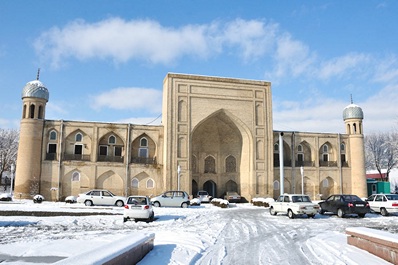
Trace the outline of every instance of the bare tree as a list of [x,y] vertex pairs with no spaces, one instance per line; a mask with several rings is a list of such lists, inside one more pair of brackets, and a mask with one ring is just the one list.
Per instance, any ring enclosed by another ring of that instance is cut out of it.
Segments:
[[1,129],[0,127],[0,180],[4,171],[11,171],[11,165],[16,163],[17,153],[18,147],[19,133],[17,130],[13,129]]
[[[373,133],[366,136],[365,139],[366,165],[367,169],[375,169],[379,172],[380,176],[383,181],[388,181],[390,170],[398,166],[398,156],[397,133],[393,132],[394,133]],[[385,170],[385,177],[383,177],[382,170]]]

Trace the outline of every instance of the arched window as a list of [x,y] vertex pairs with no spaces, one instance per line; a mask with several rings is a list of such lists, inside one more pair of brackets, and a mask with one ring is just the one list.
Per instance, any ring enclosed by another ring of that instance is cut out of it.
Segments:
[[206,156],[205,163],[205,168],[204,173],[216,173],[215,166],[215,160],[212,156],[208,156],[207,158]]
[[280,188],[279,181],[274,181],[273,184],[273,189],[275,190],[279,190]]
[[297,156],[298,166],[303,166],[304,156],[303,147],[300,143],[297,147]]
[[33,103],[32,105],[30,105],[29,117],[32,119],[34,118],[35,106]]
[[139,180],[137,178],[133,178],[131,182],[132,189],[133,188],[138,188],[139,186]]
[[344,152],[345,152],[345,144],[343,143],[341,143],[341,151]]
[[49,140],[56,140],[57,138],[57,132],[54,130],[52,130],[49,135]]
[[303,148],[301,144],[299,144],[297,148],[298,152],[303,152]]
[[329,151],[328,145],[324,144],[322,148],[323,151],[322,156],[322,161],[326,162],[329,161],[329,156],[328,149]]
[[75,171],[72,175],[72,181],[80,181],[80,173],[76,171],[76,173]]
[[38,111],[38,119],[42,119],[43,117],[43,108],[40,104]]
[[154,181],[152,179],[148,179],[146,183],[146,188],[149,189],[153,189],[154,187]]
[[148,140],[144,137],[140,139],[140,147],[147,147],[148,145]]
[[108,140],[108,143],[111,144],[116,144],[116,137],[112,135],[111,135]]
[[279,145],[280,144],[276,143],[274,145],[274,152],[279,152]]
[[226,172],[234,172],[238,171],[236,169],[236,160],[234,156],[231,155],[226,158]]
[[83,138],[82,134],[81,133],[77,133],[75,136],[75,141],[77,142],[81,142]]
[[323,145],[323,151],[324,153],[328,153],[328,147],[325,143],[325,145]]
[[25,104],[23,107],[23,114],[22,118],[28,118],[26,117],[26,113],[27,109],[26,111],[27,107]]

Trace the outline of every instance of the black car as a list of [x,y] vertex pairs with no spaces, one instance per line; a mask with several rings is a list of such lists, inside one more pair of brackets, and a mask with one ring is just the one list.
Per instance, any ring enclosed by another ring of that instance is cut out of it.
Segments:
[[365,214],[370,212],[369,203],[362,200],[357,195],[339,194],[335,194],[337,195],[332,195],[328,197],[325,201],[319,202],[320,208],[320,214],[323,214],[327,212],[330,212],[337,215],[338,217],[343,218],[345,214],[356,214],[361,218],[365,216]]

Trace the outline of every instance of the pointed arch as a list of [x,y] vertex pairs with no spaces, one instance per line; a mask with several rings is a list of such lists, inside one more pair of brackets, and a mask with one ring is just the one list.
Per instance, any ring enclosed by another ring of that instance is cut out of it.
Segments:
[[132,163],[143,164],[155,164],[157,163],[156,159],[156,155],[157,149],[156,143],[150,136],[145,133],[143,133],[138,136],[132,140],[131,147],[131,161]]
[[116,194],[124,194],[124,182],[122,178],[118,174],[111,170],[109,170],[100,175],[96,181],[96,188],[101,189],[106,189],[111,191]]
[[[197,122],[193,124],[190,143],[190,153],[188,156],[191,160],[194,154],[197,157],[199,172],[195,174],[195,180],[201,183],[212,180],[217,184],[219,195],[226,192],[226,179],[232,179],[237,185],[236,189],[248,193],[253,187],[248,185],[253,169],[254,163],[251,162],[255,159],[255,144],[252,133],[245,123],[230,112],[224,109],[219,109]],[[232,154],[236,160],[236,172],[226,172],[225,163],[225,158]],[[214,157],[215,170],[210,169],[208,165],[213,163],[209,157],[210,156]],[[241,178],[242,175],[246,177],[243,181]],[[214,171],[213,175],[207,174]]]

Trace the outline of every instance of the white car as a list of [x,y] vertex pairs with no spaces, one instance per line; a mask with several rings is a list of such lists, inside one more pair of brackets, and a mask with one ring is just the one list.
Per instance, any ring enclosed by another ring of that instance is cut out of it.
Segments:
[[276,215],[279,213],[283,213],[287,214],[290,219],[296,218],[296,215],[306,215],[312,218],[318,213],[320,208],[318,204],[312,203],[310,198],[308,195],[298,194],[284,194],[279,196],[279,198],[274,202],[270,202],[269,210],[271,215]]
[[124,206],[123,221],[125,222],[129,220],[134,220],[135,222],[140,221],[152,222],[154,219],[154,212],[149,197],[145,196],[129,196],[127,199],[126,205]]
[[184,191],[168,191],[150,199],[153,206],[159,207],[163,206],[187,208],[190,204],[190,199],[188,194]]
[[79,194],[77,198],[77,203],[84,203],[86,206],[103,205],[117,206],[120,207],[124,206],[126,199],[125,197],[119,196],[114,195],[113,193],[107,190],[92,190],[86,193],[80,194]]
[[384,216],[390,215],[388,214],[391,213],[397,213],[398,211],[398,194],[374,194],[367,198],[366,201],[368,202],[370,207],[372,211],[379,213]]
[[199,202],[208,203],[211,201],[212,197],[213,196],[210,196],[208,192],[203,190],[201,190],[197,192],[197,198],[201,201]]

